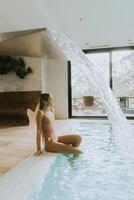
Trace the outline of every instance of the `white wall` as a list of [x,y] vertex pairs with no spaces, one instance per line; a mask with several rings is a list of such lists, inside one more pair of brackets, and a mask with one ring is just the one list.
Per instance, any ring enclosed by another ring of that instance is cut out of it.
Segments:
[[52,94],[54,100],[55,114],[56,118],[59,119],[67,119],[68,117],[68,98],[67,73],[67,62],[66,60],[56,59],[44,59],[44,63],[45,63],[43,67],[43,83],[42,90],[43,92]]
[[41,91],[42,87],[41,76],[41,59],[37,58],[25,57],[21,57],[24,58],[27,68],[28,66],[32,68],[33,72],[25,77],[24,79],[20,79],[15,73],[11,73],[6,75],[0,75],[0,92],[18,91]]
[[54,101],[55,113],[55,117],[58,119],[67,119],[68,117],[68,95],[67,76],[67,62],[66,58],[59,48],[56,46],[55,42],[48,37],[48,33],[46,31],[43,36],[44,40],[43,41],[43,49],[45,49],[45,51],[44,53],[45,57],[42,61],[42,91],[46,93],[51,93],[53,97]]

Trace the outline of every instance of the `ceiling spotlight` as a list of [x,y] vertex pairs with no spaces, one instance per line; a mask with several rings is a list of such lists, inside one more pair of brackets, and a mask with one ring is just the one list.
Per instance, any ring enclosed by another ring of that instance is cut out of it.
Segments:
[[85,21],[85,18],[81,17],[83,18],[80,18],[80,21]]

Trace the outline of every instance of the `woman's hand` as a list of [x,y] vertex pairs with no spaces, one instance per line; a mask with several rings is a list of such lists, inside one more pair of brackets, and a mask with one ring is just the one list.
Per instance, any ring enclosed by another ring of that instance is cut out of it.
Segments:
[[43,151],[41,150],[37,150],[34,154],[34,156],[39,156],[43,155]]

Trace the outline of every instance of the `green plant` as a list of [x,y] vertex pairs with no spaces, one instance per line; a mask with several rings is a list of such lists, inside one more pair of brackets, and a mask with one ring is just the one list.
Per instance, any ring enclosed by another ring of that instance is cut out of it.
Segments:
[[0,74],[7,74],[11,72],[11,71],[15,72],[18,77],[22,79],[25,78],[26,75],[30,73],[32,73],[32,69],[30,67],[26,67],[26,65],[24,61],[21,57],[15,57],[7,55],[0,55]]

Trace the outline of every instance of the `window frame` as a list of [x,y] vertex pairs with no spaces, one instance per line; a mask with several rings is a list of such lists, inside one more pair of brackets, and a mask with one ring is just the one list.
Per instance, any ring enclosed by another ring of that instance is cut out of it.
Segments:
[[[109,48],[93,49],[85,49],[82,51],[86,54],[95,53],[100,53],[104,52],[105,53],[109,53],[109,76],[110,74],[109,79],[110,77],[109,83],[109,87],[110,85],[111,89],[113,89],[113,85],[112,68],[112,53],[113,51],[134,50],[134,46],[127,46],[123,47],[113,47]],[[90,119],[108,119],[108,117],[106,116],[76,116],[72,115],[72,96],[71,79],[71,61],[69,61],[67,62],[68,80],[68,118],[75,118],[79,119],[83,118]],[[134,116],[126,116],[126,118],[132,120],[130,119],[134,119]]]

